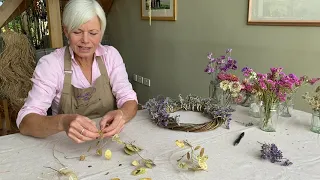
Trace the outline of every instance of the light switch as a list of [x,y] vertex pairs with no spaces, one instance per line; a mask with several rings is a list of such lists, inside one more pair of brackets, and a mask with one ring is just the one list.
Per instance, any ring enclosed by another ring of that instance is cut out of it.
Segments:
[[136,81],[137,83],[138,75],[137,74],[133,74],[133,81]]
[[142,84],[143,84],[143,80],[144,78],[143,77],[138,75],[137,78],[137,82],[138,82]]
[[151,84],[150,79],[146,78],[143,79],[143,84],[147,86],[150,86]]

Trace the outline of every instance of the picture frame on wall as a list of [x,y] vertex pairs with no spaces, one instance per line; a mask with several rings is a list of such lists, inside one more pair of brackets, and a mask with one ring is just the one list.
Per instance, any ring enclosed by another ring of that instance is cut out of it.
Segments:
[[293,26],[320,26],[320,13],[319,9],[320,5],[320,0],[248,0],[248,6],[247,25],[272,25]]
[[[176,10],[177,4],[177,0],[141,0],[141,19],[148,20],[149,20],[149,7],[151,7],[151,20],[159,20],[170,21],[174,21],[176,20],[177,8]],[[149,3],[149,2],[151,2],[150,6]]]

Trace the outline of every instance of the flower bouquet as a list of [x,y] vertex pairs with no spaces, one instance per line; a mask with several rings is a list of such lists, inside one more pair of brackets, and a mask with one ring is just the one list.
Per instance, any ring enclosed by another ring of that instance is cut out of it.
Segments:
[[241,82],[242,88],[240,92],[240,96],[239,94],[241,101],[238,103],[245,107],[249,107],[255,100],[255,98],[254,98],[256,93],[255,89],[253,87],[253,82],[252,82],[247,78],[246,78]]
[[315,94],[311,96],[310,95],[307,91],[302,97],[307,101],[311,108],[313,112],[312,113],[311,127],[311,131],[315,132],[320,134],[320,87],[319,85],[316,89]]
[[279,112],[279,103],[285,101],[287,92],[289,92],[293,84],[293,80],[292,80],[291,76],[287,75],[283,72],[282,73],[283,68],[270,68],[271,72],[266,74],[258,73],[254,72],[251,68],[246,67],[242,69],[242,71],[245,77],[249,77],[249,78],[253,83],[253,87],[257,93],[257,97],[262,103],[260,107],[261,129],[268,132],[276,132],[276,123],[278,118]]
[[219,98],[220,105],[224,106],[228,106],[232,104],[237,103],[240,101],[240,92],[242,89],[243,88],[239,80],[235,75],[225,73],[221,73],[218,75],[218,79],[222,81],[219,84],[221,91]]
[[311,79],[306,76],[303,76],[299,78],[294,74],[289,74],[290,80],[292,85],[288,91],[287,93],[286,100],[281,103],[280,104],[280,116],[285,117],[291,117],[292,115],[293,108],[294,104],[293,100],[295,94],[299,88],[305,85],[314,85],[318,80],[319,82],[320,78],[311,78]]
[[212,53],[209,53],[207,57],[209,61],[204,71],[209,74],[210,74],[212,78],[210,82],[209,89],[209,97],[219,104],[221,105],[225,104],[222,102],[221,104],[221,96],[220,94],[224,91],[221,91],[220,84],[220,83],[225,80],[226,77],[231,78],[236,78],[235,76],[227,73],[230,70],[237,70],[237,61],[231,58],[231,53],[232,49],[227,49],[224,55],[215,58]]

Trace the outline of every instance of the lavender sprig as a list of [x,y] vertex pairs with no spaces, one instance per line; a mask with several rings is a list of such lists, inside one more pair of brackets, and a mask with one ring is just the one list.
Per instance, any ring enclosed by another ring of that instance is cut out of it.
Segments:
[[[281,163],[282,166],[288,166],[293,164],[289,159],[283,158],[282,151],[278,149],[278,148],[273,142],[272,144],[262,143],[264,144],[260,143],[262,144],[261,149],[261,158],[264,159],[270,160],[271,163],[277,163],[275,162]],[[282,161],[285,160],[284,162]]]

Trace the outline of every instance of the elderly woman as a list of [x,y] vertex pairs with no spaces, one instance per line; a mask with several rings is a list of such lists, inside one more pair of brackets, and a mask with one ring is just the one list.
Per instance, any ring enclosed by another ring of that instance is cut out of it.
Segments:
[[[104,137],[109,137],[121,131],[125,124],[135,116],[137,111],[137,97],[129,81],[125,66],[121,56],[117,50],[111,46],[103,46],[100,44],[106,27],[106,19],[104,11],[99,4],[94,0],[70,0],[66,6],[63,13],[63,24],[64,32],[69,41],[68,46],[58,49],[40,59],[37,65],[32,78],[33,86],[29,93],[25,103],[19,112],[16,122],[22,134],[42,138],[64,131],[70,138],[79,143],[95,139],[99,137],[99,130],[101,130]],[[92,119],[101,117],[99,129]],[[47,116],[47,110],[51,107],[53,116]]]

